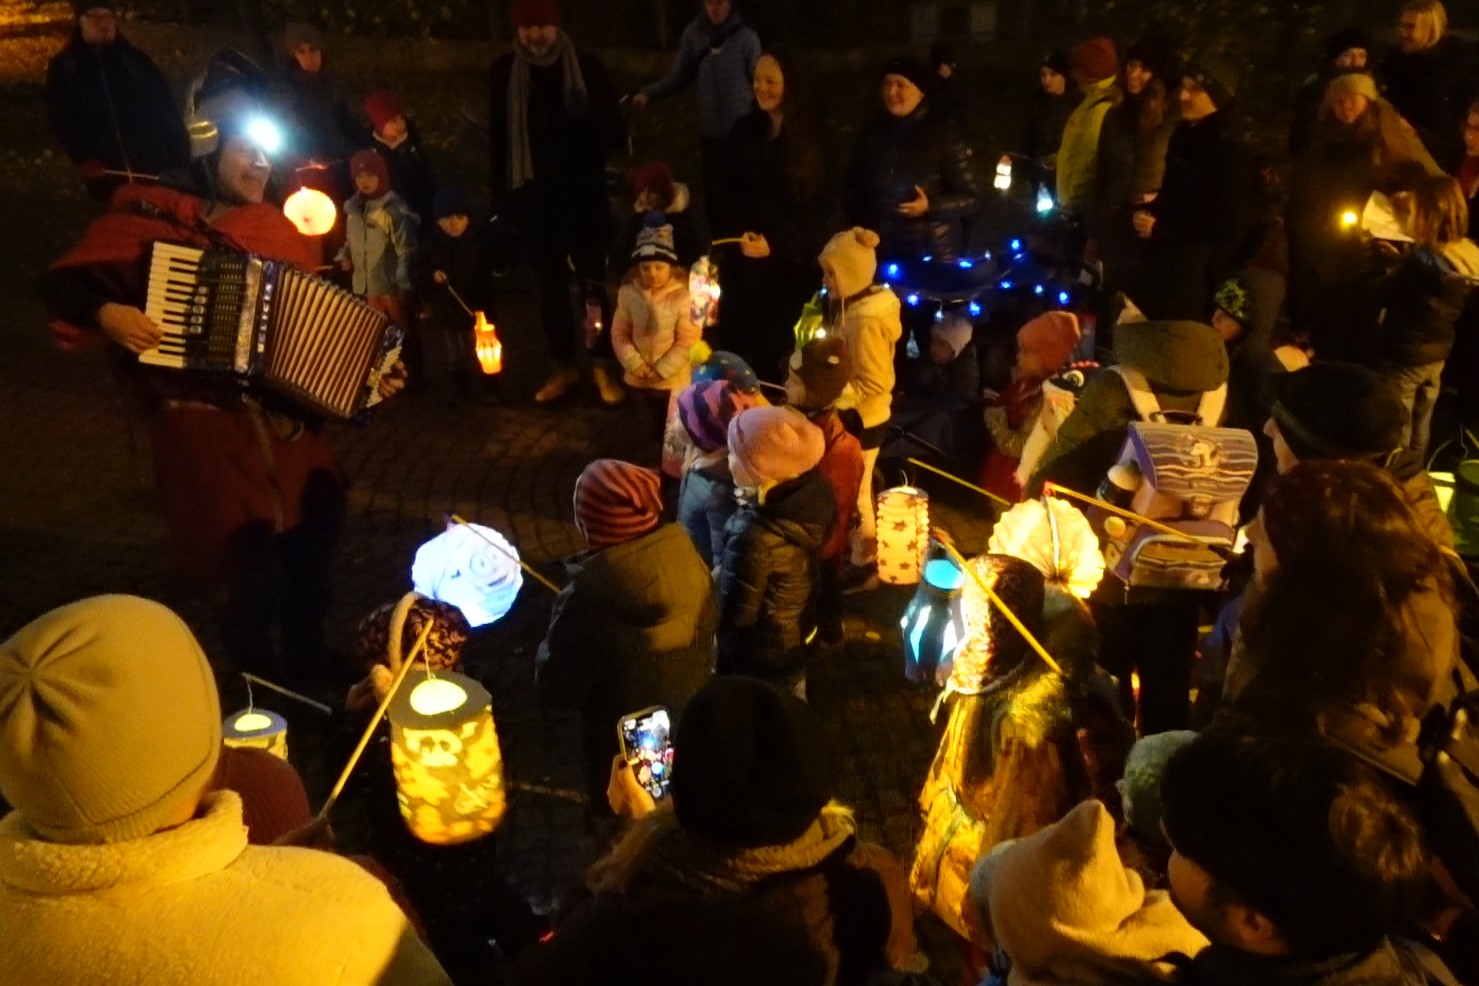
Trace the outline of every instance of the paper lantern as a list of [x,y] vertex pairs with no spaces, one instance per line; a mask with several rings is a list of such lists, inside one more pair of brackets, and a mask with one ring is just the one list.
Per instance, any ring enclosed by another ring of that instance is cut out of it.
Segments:
[[330,197],[318,189],[303,187],[292,193],[286,200],[283,207],[284,214],[302,234],[309,236],[322,236],[332,230],[338,218],[338,211]]
[[494,375],[500,373],[502,368],[502,346],[493,323],[489,322],[481,310],[474,313],[475,319],[474,332],[476,356],[482,371],[486,375]]
[[288,761],[287,722],[281,715],[258,708],[251,707],[226,717],[223,726],[223,742],[227,747],[261,749],[283,760]]
[[1018,503],[1003,514],[993,528],[988,547],[989,552],[1020,558],[1032,564],[1051,582],[1057,583],[1078,598],[1087,599],[1102,580],[1105,570],[1105,560],[1092,525],[1084,514],[1072,505],[1056,497]]
[[795,341],[795,347],[798,351],[814,339],[824,338],[827,333],[824,324],[823,296],[820,292],[810,299],[803,307],[800,315],[793,327],[793,334]]
[[960,604],[961,588],[967,575],[949,557],[936,557],[926,561],[918,590],[901,619],[905,659],[905,675],[908,680],[917,684],[948,679],[955,652],[964,640],[965,630]]
[[702,256],[694,263],[690,270],[689,282],[690,300],[690,316],[694,324],[702,328],[711,326],[717,321],[719,300],[721,293],[718,268],[707,256]]
[[417,593],[456,606],[474,629],[495,622],[511,609],[524,581],[516,549],[495,530],[481,525],[453,524],[441,534],[425,543],[417,550],[411,571],[412,584]]
[[1012,158],[1008,155],[1004,155],[999,159],[995,172],[994,185],[996,189],[1004,192],[1009,190],[1012,184],[1013,170]]
[[1032,648],[976,582],[977,577],[1008,607],[1031,633],[1040,637],[1044,601],[1046,592],[1042,574],[1028,562],[1005,555],[988,554],[971,559],[968,563],[974,571],[976,578],[968,576],[961,589],[961,609],[966,635],[964,643],[956,651],[947,686],[950,690],[963,694],[980,694],[993,681],[1001,679],[1026,661],[1036,660]]
[[490,694],[477,681],[459,674],[443,673],[403,685],[388,710],[397,798],[403,820],[416,838],[435,845],[457,844],[486,836],[498,826],[506,810],[501,753],[492,714]]
[[1346,230],[1352,229],[1360,222],[1360,215],[1353,210],[1345,210],[1340,214],[1339,221],[1342,228]]
[[911,585],[920,581],[929,535],[928,493],[913,487],[896,487],[882,492],[877,498],[877,567],[879,580],[886,584]]
[[1052,212],[1056,206],[1052,193],[1045,184],[1038,188],[1036,200],[1036,210],[1039,215],[1045,215]]

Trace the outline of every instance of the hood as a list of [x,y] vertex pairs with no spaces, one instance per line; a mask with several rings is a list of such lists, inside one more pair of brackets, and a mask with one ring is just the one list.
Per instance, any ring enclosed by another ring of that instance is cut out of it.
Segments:
[[833,519],[835,506],[831,490],[819,471],[814,469],[796,479],[769,489],[765,494],[763,507],[759,508],[759,522],[798,547],[811,551],[820,550]]
[[1439,253],[1454,269],[1457,274],[1469,278],[1479,278],[1479,246],[1469,239],[1465,238],[1442,248]]
[[854,300],[844,303],[843,314],[845,320],[849,318],[866,318],[876,320],[889,328],[889,343],[895,343],[902,336],[902,326],[900,318],[901,304],[897,295],[887,287],[882,286]]
[[1227,382],[1229,369],[1228,352],[1217,332],[1207,325],[1189,321],[1167,321],[1133,323],[1117,326],[1115,337],[1115,361],[1140,371],[1156,389],[1185,393],[1211,391]]
[[1084,103],[1090,103],[1108,97],[1112,97],[1118,84],[1118,75],[1113,75],[1104,79],[1099,80],[1088,85],[1079,87],[1084,96]]

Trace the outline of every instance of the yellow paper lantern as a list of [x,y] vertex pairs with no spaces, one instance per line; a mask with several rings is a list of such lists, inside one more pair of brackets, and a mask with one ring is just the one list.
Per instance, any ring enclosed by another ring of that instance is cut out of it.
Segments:
[[1013,177],[1013,163],[1010,155],[1004,155],[999,160],[996,167],[993,185],[997,190],[1005,192],[1010,189]]
[[288,760],[287,723],[282,716],[266,710],[251,707],[227,716],[223,724],[223,742],[227,747],[260,749],[284,760]]
[[928,493],[920,489],[906,486],[889,489],[879,494],[877,501],[877,567],[879,580],[886,584],[911,585],[919,583],[929,539]]
[[690,269],[689,283],[690,301],[690,318],[700,329],[714,325],[717,320],[721,293],[718,267],[706,256],[701,256]]
[[338,211],[330,197],[323,192],[313,188],[303,187],[291,194],[284,203],[283,210],[285,215],[302,234],[309,236],[321,236],[331,231],[337,221]]
[[489,322],[481,310],[475,313],[475,323],[474,330],[476,355],[482,371],[486,375],[494,375],[500,373],[502,368],[502,346],[493,323]]
[[490,694],[479,683],[463,675],[443,673],[402,686],[388,710],[398,802],[403,818],[413,835],[429,844],[450,845],[477,839],[495,831],[506,810],[501,753],[492,714]]

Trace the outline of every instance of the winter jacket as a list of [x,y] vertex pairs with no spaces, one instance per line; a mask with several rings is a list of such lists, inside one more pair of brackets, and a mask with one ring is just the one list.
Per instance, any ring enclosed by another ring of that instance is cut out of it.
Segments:
[[844,559],[849,540],[849,531],[857,508],[858,496],[863,476],[863,452],[858,439],[846,430],[837,412],[831,409],[808,417],[824,433],[825,449],[817,468],[831,491],[834,505],[834,522],[821,551],[820,557],[823,562],[839,562]]
[[787,154],[790,143],[800,139],[824,141],[823,134],[796,135],[783,123],[779,134],[772,136],[770,114],[756,108],[739,119],[729,133],[726,148],[716,237],[738,236],[745,232],[756,232],[766,237],[772,251],[768,259],[791,268],[805,268],[808,273],[814,272],[817,256],[833,228],[833,211],[836,204],[835,193],[827,184],[827,153],[822,149],[823,172],[821,185],[804,195],[794,187],[788,172]]
[[752,109],[752,73],[763,50],[758,35],[736,12],[720,25],[714,25],[703,12],[685,28],[680,40],[677,56],[667,76],[641,90],[651,99],[662,99],[676,94],[697,80],[698,123],[701,135],[710,140],[725,140],[736,121]]
[[0,924],[6,928],[6,947],[0,951],[0,981],[11,983],[113,983],[220,986],[254,980],[289,986],[374,986],[450,984],[450,980],[379,882],[351,861],[316,850],[248,846],[240,798],[232,791],[207,794],[198,816],[184,824],[140,839],[104,845],[71,845],[40,841],[16,812],[0,821]]
[[[664,287],[652,292],[644,290],[635,279],[630,279],[620,288],[611,328],[611,340],[616,358],[625,369],[624,380],[629,386],[654,390],[680,390],[688,385],[691,372],[690,349],[701,338],[702,330],[691,318],[688,285],[679,270]],[[647,366],[654,372],[648,377],[637,377],[635,371]]]
[[1081,87],[1085,97],[1069,117],[1066,123],[1056,162],[1056,189],[1058,205],[1066,214],[1082,216],[1088,214],[1094,203],[1097,163],[1101,128],[1106,115],[1120,97],[1115,76]]
[[[1159,192],[1164,176],[1166,156],[1171,136],[1180,121],[1179,104],[1173,95],[1160,123],[1154,129],[1144,130],[1140,118],[1150,92],[1148,88],[1138,96],[1126,95],[1123,101],[1106,112],[1100,131],[1094,182],[1094,215],[1096,232],[1109,224],[1129,228],[1131,216],[1142,196]],[[1150,84],[1160,90],[1158,80]]]
[[1407,449],[1395,454],[1386,465],[1386,469],[1401,486],[1408,502],[1425,533],[1440,547],[1452,548],[1454,543],[1452,526],[1438,499],[1437,493],[1423,456]]
[[1289,143],[1291,159],[1299,160],[1313,143],[1318,126],[1320,112],[1329,83],[1338,76],[1352,73],[1330,66],[1307,78],[1297,92],[1294,100]]
[[1215,944],[1184,964],[1176,981],[1187,986],[1245,986],[1254,982],[1270,986],[1434,986],[1456,982],[1438,959],[1429,952],[1422,957],[1407,943],[1387,940],[1367,955],[1340,955],[1316,961],[1301,961],[1264,957]]
[[404,295],[410,292],[412,263],[417,242],[418,219],[396,192],[389,192],[380,198],[368,201],[358,192],[343,205],[346,222],[346,241],[337,259],[350,259],[352,266],[352,288],[355,294],[366,297],[378,297]]
[[705,564],[711,569],[722,559],[727,523],[739,507],[732,478],[727,466],[727,450],[721,449],[712,455],[718,460],[706,466],[697,466],[684,472],[679,491],[677,520],[687,531]]
[[1035,162],[1055,158],[1062,143],[1063,134],[1069,118],[1084,99],[1083,90],[1073,87],[1068,87],[1062,95],[1050,96],[1038,86],[1034,86],[1032,94],[1027,99],[1026,118],[1021,153]]
[[282,77],[282,102],[292,126],[291,147],[295,153],[320,163],[343,162],[364,142],[365,124],[354,115],[336,77],[325,69],[314,73],[304,72],[294,58],[286,68]]
[[[957,259],[962,245],[961,220],[979,209],[980,195],[972,150],[946,113],[936,112],[927,100],[908,117],[899,118],[883,112],[867,125],[857,138],[845,182],[845,210],[849,224],[875,230],[881,238],[880,257],[919,259],[928,256],[943,263]],[[915,219],[898,212],[899,205],[916,198],[916,185],[923,189],[929,201],[928,213]]]
[[1371,305],[1376,314],[1376,355],[1378,360],[1394,366],[1414,367],[1447,360],[1455,341],[1455,327],[1479,281],[1479,246],[1465,238],[1439,250],[1423,247],[1415,248],[1391,274],[1381,279],[1372,290]]
[[[474,321],[452,295],[454,291],[471,310],[483,312],[492,320],[494,300],[492,274],[488,254],[479,234],[481,228],[470,224],[461,236],[452,238],[434,223],[418,245],[413,257],[413,283],[421,300],[432,307],[432,323],[436,328],[449,331],[466,331]],[[439,270],[447,275],[447,284],[438,284],[433,276]]]
[[400,143],[392,146],[376,133],[371,134],[370,145],[386,161],[389,171],[391,188],[410,208],[424,226],[434,223],[432,205],[436,184],[433,171],[421,144],[419,130],[414,122],[407,120],[407,133]]
[[831,488],[815,469],[790,482],[767,490],[763,504],[743,503],[727,525],[719,579],[719,622],[716,644],[717,672],[743,674],[790,684],[803,676],[807,649],[806,640],[813,630],[813,604],[821,549],[835,520]]
[[838,411],[856,411],[864,429],[872,429],[887,423],[891,414],[892,394],[895,383],[894,352],[902,333],[899,298],[885,286],[871,289],[865,288],[862,296],[852,296],[840,305],[840,323],[837,328],[846,343],[853,362],[853,375],[836,404]]
[[[686,277],[686,272],[701,255],[701,249],[691,210],[691,193],[686,183],[675,183],[674,199],[662,211],[673,231],[674,246],[682,276]],[[618,270],[629,265],[631,253],[643,228],[647,213],[634,208],[621,235],[618,254],[612,257]]]
[[1430,154],[1446,168],[1453,168],[1463,155],[1462,126],[1469,104],[1479,92],[1479,69],[1473,45],[1449,34],[1435,45],[1414,53],[1393,52],[1378,66],[1377,75],[1387,99],[1416,131]]
[[65,47],[48,63],[46,85],[46,114],[51,129],[73,163],[96,162],[109,169],[124,170],[155,176],[189,167],[189,142],[182,116],[164,76],[148,56],[120,35],[112,44],[100,46],[85,43],[77,27]]
[[[1227,352],[1218,335],[1207,326],[1189,322],[1143,322],[1116,327],[1116,362],[1142,372],[1164,410],[1196,411],[1204,393],[1227,383],[1229,369]],[[1098,373],[1087,383],[1068,419],[1063,422],[1036,475],[1028,482],[1028,496],[1037,497],[1045,480],[1093,496],[1120,452],[1132,422],[1140,420],[1122,377],[1116,373]]]

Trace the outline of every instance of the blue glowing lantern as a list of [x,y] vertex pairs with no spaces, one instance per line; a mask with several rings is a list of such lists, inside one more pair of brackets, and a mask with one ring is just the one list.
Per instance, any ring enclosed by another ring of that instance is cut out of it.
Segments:
[[1039,187],[1036,200],[1036,211],[1041,215],[1045,215],[1051,213],[1055,207],[1055,202],[1052,194],[1045,185]]
[[958,261],[958,266],[962,269],[972,269],[974,265],[973,261],[967,258],[963,258]]
[[498,621],[511,609],[523,582],[515,548],[495,530],[481,525],[453,524],[441,534],[424,544],[417,550],[411,572],[413,588],[423,595],[457,607],[473,628]]
[[960,598],[966,575],[949,557],[933,557],[926,562],[919,587],[901,619],[906,678],[913,683],[921,684],[948,678],[955,653],[965,637]]

